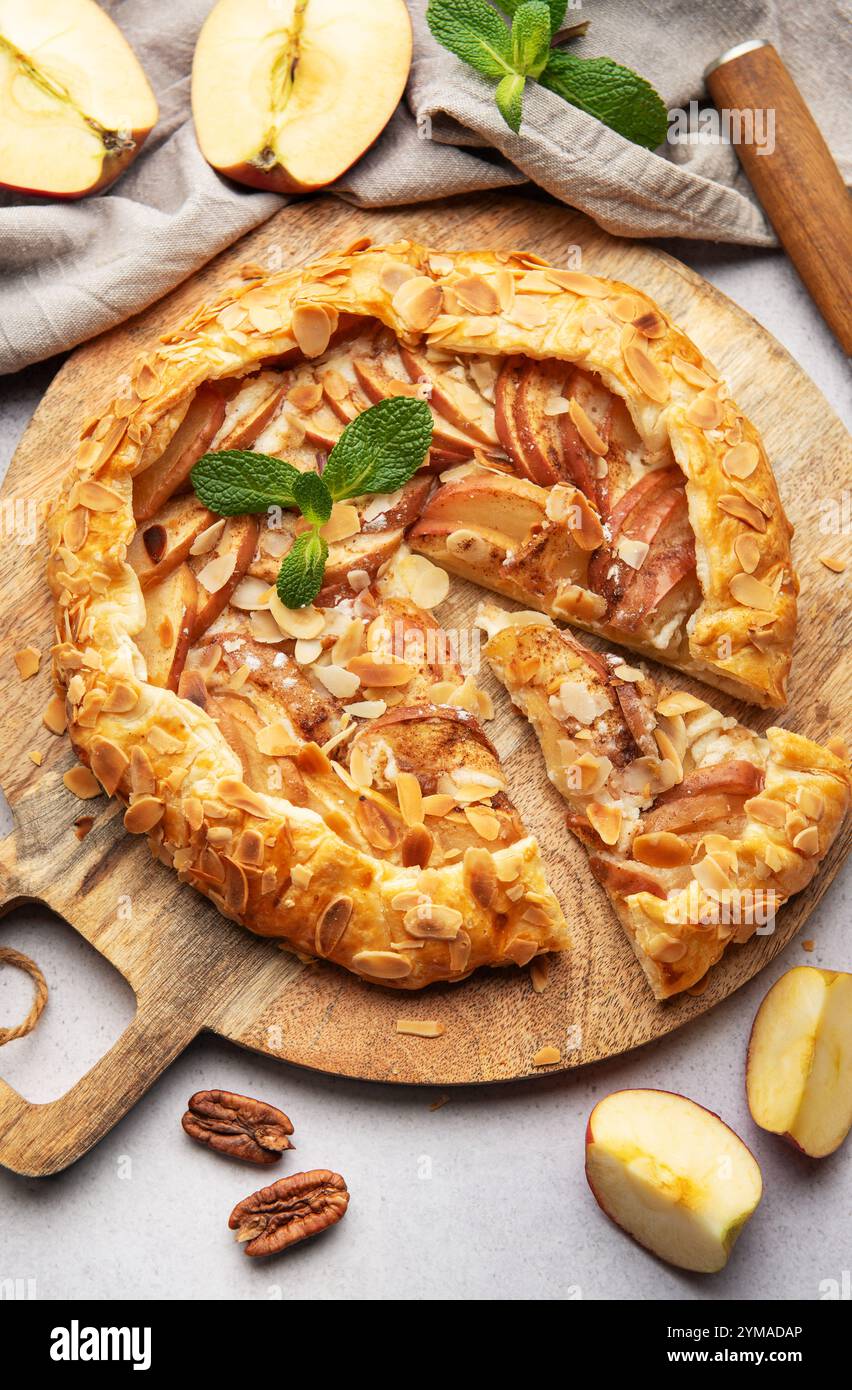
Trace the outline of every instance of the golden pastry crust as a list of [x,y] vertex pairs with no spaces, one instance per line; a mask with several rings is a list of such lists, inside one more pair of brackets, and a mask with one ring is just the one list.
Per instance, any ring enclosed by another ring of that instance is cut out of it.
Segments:
[[658,687],[645,673],[611,656],[602,658],[532,613],[510,614],[486,604],[480,619],[491,637],[484,653],[513,700],[536,728],[550,778],[572,808],[567,823],[588,850],[592,872],[606,890],[657,999],[664,1000],[697,984],[732,942],[747,942],[758,930],[772,930],[777,909],[811,881],[839,831],[850,804],[849,767],[825,747],[783,729],[770,728],[762,738],[695,697]]
[[[285,938],[302,953],[320,954],[367,977],[405,988],[462,977],[481,964],[500,964],[568,944],[564,918],[545,880],[533,840],[494,853],[498,887],[485,906],[475,900],[464,863],[424,871],[402,870],[347,846],[314,813],[244,788],[239,762],[214,722],[188,699],[149,683],[136,638],[145,626],[145,603],[137,576],[125,558],[135,532],[132,479],[160,459],[185,417],[198,388],[323,353],[334,331],[367,316],[387,326],[403,345],[427,345],[470,353],[579,361],[625,403],[648,449],[670,447],[685,474],[703,595],[688,643],[695,668],[751,699],[770,704],[782,701],[795,621],[795,578],[789,566],[788,528],[762,444],[695,348],[646,296],[629,286],[551,269],[534,256],[481,253],[435,253],[406,241],[373,249],[366,242],[298,269],[267,275],[253,269],[134,363],[128,388],[82,430],[78,454],[51,518],[49,578],[57,610],[56,679],[67,700],[71,741],[108,790],[130,799],[127,827],[149,834],[157,854],[248,928]],[[464,927],[452,938],[410,937],[401,903],[410,889],[464,917]],[[730,583],[740,575],[734,541],[751,529],[760,533],[760,566],[734,599]],[[733,449],[737,472],[748,470],[747,483],[727,476]],[[739,497],[732,510],[718,510],[728,493]],[[502,885],[513,882],[523,890],[508,897]],[[344,916],[346,928],[329,944]]]

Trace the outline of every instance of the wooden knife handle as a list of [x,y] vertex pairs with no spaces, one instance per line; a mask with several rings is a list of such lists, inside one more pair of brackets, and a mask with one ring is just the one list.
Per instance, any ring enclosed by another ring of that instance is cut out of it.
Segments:
[[775,110],[774,151],[769,140],[763,153],[756,144],[735,144],[736,153],[769,219],[814,300],[845,352],[852,353],[852,212],[849,195],[821,133],[790,74],[773,46],[764,40],[733,48],[706,71],[708,92],[719,111]]

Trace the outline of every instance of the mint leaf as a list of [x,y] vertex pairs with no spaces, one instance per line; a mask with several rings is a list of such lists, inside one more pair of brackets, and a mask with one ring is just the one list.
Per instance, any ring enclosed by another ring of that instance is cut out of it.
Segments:
[[512,52],[509,32],[503,21],[486,0],[430,0],[426,13],[427,22],[434,37],[440,44],[486,77],[499,78],[512,71]]
[[315,528],[298,536],[282,562],[276,585],[278,596],[287,608],[301,608],[311,604],[320,591],[328,552],[328,544]]
[[510,74],[501,80],[495,92],[495,100],[502,116],[511,129],[515,132],[519,131],[522,115],[522,103],[525,81],[524,77],[518,75]]
[[[550,55],[551,23],[550,10],[544,0],[526,0],[516,9],[511,30],[513,65],[517,73],[537,77],[545,66]],[[505,116],[499,97],[498,105]]]
[[302,515],[315,526],[320,526],[327,522],[331,514],[332,499],[326,484],[317,472],[308,471],[300,474],[293,487],[294,500]]
[[192,468],[190,476],[194,490],[206,507],[220,515],[227,516],[266,512],[270,506],[292,507],[294,503],[293,487],[302,474],[291,463],[260,453],[238,450],[205,453]]
[[652,85],[639,75],[606,57],[586,59],[558,50],[552,52],[546,66],[538,79],[542,85],[636,144],[653,150],[665,140],[667,129],[667,112],[662,100]]
[[360,414],[346,426],[330,454],[322,478],[334,501],[356,497],[368,493],[392,492],[404,485],[424,462],[432,437],[432,415],[426,402],[409,397],[386,398]]
[[[555,34],[563,23],[567,8],[567,0],[546,0],[550,16],[550,22],[551,34]],[[498,8],[508,15],[513,18],[528,0],[495,0]]]

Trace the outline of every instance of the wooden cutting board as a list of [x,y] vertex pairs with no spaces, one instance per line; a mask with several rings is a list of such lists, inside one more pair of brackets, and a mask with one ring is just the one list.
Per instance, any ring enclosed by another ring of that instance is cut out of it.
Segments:
[[[573,930],[575,950],[553,963],[547,991],[535,994],[526,971],[484,971],[463,984],[408,994],[368,985],[332,966],[301,963],[236,926],[152,859],[146,843],[124,834],[117,805],[103,798],[82,804],[63,788],[61,776],[74,760],[67,740],[48,735],[39,718],[50,692],[51,609],[43,577],[44,537],[41,522],[36,544],[25,544],[6,526],[0,556],[0,677],[6,694],[0,781],[13,807],[17,828],[0,846],[0,911],[29,900],[45,903],[72,924],[123,974],[137,995],[137,1017],[108,1054],[59,1101],[32,1106],[0,1080],[0,1164],[37,1176],[61,1170],[103,1136],[203,1028],[242,1045],[310,1068],[365,1079],[446,1086],[530,1076],[533,1056],[544,1043],[562,1049],[561,1070],[609,1057],[665,1034],[703,1013],[748,980],[794,936],[813,910],[842,861],[845,844],[836,843],[815,884],[782,911],[776,932],[731,950],[702,995],[656,1004],[579,847],[564,829],[564,804],[545,780],[533,735],[487,678],[500,713],[490,729],[506,762],[512,794],[543,847],[551,878]],[[764,434],[796,536],[803,599],[787,726],[818,738],[850,728],[845,578],[829,573],[815,558],[844,544],[839,535],[821,535],[820,521],[834,501],[839,515],[851,466],[847,435],[819,392],[788,354],[750,316],[677,261],[634,242],[613,240],[582,216],[533,198],[490,195],[402,210],[358,211],[329,198],[293,204],[141,316],[75,352],[53,381],[15,456],[1,497],[19,507],[53,496],[82,418],[109,401],[135,353],[213,294],[249,259],[276,268],[305,261],[367,233],[379,241],[408,236],[434,246],[527,249],[565,266],[581,246],[583,270],[635,282],[659,301],[724,373],[736,397]],[[460,585],[438,614],[446,627],[467,624],[476,594]],[[434,1041],[396,1034],[398,1016],[441,1019],[447,1031]],[[12,654],[31,642],[45,653],[40,674],[22,684]],[[773,718],[718,696],[720,705],[764,729]],[[73,821],[86,811],[98,818],[82,843],[73,834]],[[42,750],[44,766],[35,768],[27,750]]]

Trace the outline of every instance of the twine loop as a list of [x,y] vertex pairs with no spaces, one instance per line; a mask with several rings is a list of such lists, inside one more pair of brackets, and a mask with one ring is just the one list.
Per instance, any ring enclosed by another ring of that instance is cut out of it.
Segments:
[[13,1040],[26,1036],[35,1028],[48,998],[48,987],[44,976],[40,969],[29,957],[18,951],[8,947],[0,947],[0,965],[6,964],[21,970],[30,976],[34,983],[35,991],[33,1002],[29,1012],[21,1024],[11,1028],[0,1028],[0,1047]]

